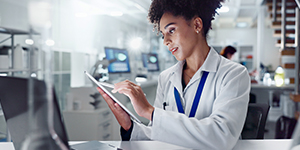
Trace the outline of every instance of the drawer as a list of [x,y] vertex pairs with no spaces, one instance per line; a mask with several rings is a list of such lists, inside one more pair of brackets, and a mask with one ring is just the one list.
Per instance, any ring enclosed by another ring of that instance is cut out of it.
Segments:
[[106,110],[101,112],[100,114],[99,112],[98,120],[99,118],[99,123],[100,123],[104,120],[111,119],[112,115],[112,113],[110,109],[106,109]]
[[109,140],[111,139],[112,131],[112,121],[110,120],[108,121],[107,121],[103,123],[98,126],[98,140]]

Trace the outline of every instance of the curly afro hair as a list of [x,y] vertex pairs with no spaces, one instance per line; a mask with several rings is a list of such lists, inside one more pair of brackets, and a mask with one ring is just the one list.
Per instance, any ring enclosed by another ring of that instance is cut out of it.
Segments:
[[196,16],[201,18],[203,22],[204,36],[205,37],[206,37],[208,32],[211,27],[211,21],[214,20],[214,17],[216,13],[216,9],[222,7],[221,2],[224,2],[224,0],[152,0],[151,7],[150,5],[148,16],[150,23],[154,24],[154,30],[155,28],[159,31],[160,31],[159,26],[160,20],[164,13],[168,12],[174,15],[175,16],[181,16],[185,18],[186,20],[190,20],[194,17]]

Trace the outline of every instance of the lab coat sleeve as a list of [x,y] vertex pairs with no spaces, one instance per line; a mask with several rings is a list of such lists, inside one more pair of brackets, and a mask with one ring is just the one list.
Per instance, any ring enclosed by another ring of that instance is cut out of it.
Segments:
[[[132,141],[135,140],[151,140],[151,132],[152,122],[151,120],[147,127],[145,125],[140,123],[134,122],[133,130],[132,131],[130,140]],[[161,76],[159,76],[158,81],[157,91],[156,98],[154,105],[155,108],[153,116],[154,119],[155,112],[157,108],[162,108],[163,100],[164,95],[162,91],[162,85],[165,83],[161,80]]]
[[217,95],[214,102],[211,115],[203,119],[191,118],[183,114],[177,112],[165,111],[159,108],[155,108],[151,135],[151,139],[170,143],[190,148],[199,149],[223,150],[232,149],[235,145],[239,137],[244,124],[248,106],[250,87],[250,79],[247,70],[243,68],[229,72],[225,75],[217,89],[211,89],[216,91]]

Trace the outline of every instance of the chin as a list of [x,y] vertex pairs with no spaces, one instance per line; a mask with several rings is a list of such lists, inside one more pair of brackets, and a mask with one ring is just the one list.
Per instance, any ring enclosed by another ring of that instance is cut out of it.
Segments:
[[173,56],[175,57],[177,61],[181,61],[186,60],[184,58],[180,57]]

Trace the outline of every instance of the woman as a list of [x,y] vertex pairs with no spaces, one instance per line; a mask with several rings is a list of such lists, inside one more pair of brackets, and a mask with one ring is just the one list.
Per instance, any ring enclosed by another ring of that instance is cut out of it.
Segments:
[[109,96],[100,89],[98,89],[108,104],[122,128],[121,127],[122,140],[154,140],[166,142],[190,148],[199,149],[232,149],[238,140],[244,124],[249,99],[250,83],[250,79],[246,68],[219,55],[213,48],[208,46],[206,39],[207,34],[209,30],[217,8],[221,7],[220,0],[153,0],[148,15],[150,22],[154,24],[163,36],[164,44],[168,47],[170,52],[176,57],[178,63],[164,71],[159,75],[156,99],[153,107],[149,104],[141,89],[141,87],[127,80],[116,84],[112,92],[118,92],[127,95],[130,99],[133,106],[138,115],[147,118],[152,122],[147,126],[143,125],[131,120],[127,113],[123,111],[119,105],[111,100]]
[[233,57],[236,52],[236,49],[234,47],[230,46],[226,46],[225,48],[221,50],[220,55],[221,55],[230,60],[232,60]]

